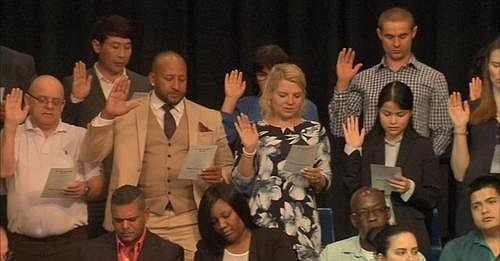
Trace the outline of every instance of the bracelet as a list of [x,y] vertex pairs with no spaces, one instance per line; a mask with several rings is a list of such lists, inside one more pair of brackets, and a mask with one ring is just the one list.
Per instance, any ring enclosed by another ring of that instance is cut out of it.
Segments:
[[458,132],[454,131],[454,133],[453,131],[454,135],[468,135],[468,131],[460,132]]
[[257,153],[257,149],[256,149],[252,152],[250,153],[246,151],[244,147],[242,149],[243,155],[244,157],[251,158]]

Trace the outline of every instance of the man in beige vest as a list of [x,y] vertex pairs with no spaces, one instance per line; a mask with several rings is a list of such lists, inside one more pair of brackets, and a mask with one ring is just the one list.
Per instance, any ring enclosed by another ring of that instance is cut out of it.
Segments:
[[[196,219],[198,203],[205,189],[211,184],[222,182],[230,182],[230,173],[232,166],[232,155],[227,143],[226,135],[222,123],[220,112],[203,107],[185,98],[187,86],[187,66],[182,56],[172,51],[167,51],[159,54],[154,58],[152,70],[148,78],[154,90],[146,97],[131,101],[126,100],[130,87],[130,80],[124,76],[114,86],[102,112],[91,122],[81,150],[81,158],[91,162],[102,161],[112,150],[114,159],[108,195],[112,194],[115,189],[125,184],[136,185],[144,191],[147,205],[151,212],[147,225],[150,231],[182,246],[185,250],[186,260],[192,260],[199,236]],[[203,169],[200,174],[201,180],[177,179],[185,160],[189,148],[198,145],[217,145],[213,167]],[[106,230],[112,230],[108,196],[104,224]]]

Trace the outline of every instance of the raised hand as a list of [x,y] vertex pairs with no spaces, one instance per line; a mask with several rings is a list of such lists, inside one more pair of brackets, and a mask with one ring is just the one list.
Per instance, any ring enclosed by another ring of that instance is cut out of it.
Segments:
[[347,118],[346,123],[343,123],[343,128],[344,136],[346,143],[350,146],[354,148],[359,148],[362,146],[366,132],[365,134],[365,129],[363,127],[360,132],[359,129],[359,118],[356,116],[351,116]]
[[469,95],[471,102],[480,98],[482,93],[482,82],[480,78],[481,77],[473,77],[469,83]]
[[225,76],[225,95],[228,97],[235,98],[236,100],[240,98],[243,94],[246,88],[246,81],[243,81],[243,75],[241,71],[236,70],[232,70],[230,73],[226,73]]
[[5,113],[5,117],[4,122],[5,126],[9,125],[16,126],[24,122],[28,114],[29,109],[29,105],[27,103],[22,109],[23,91],[18,88],[13,88],[11,93],[6,96],[4,108]]
[[114,118],[125,114],[139,105],[139,103],[135,101],[127,101],[128,94],[130,90],[130,81],[127,76],[121,76],[115,83],[112,89],[107,101],[104,109],[101,114],[101,117],[105,119],[114,119]]
[[358,72],[362,66],[362,63],[359,63],[353,66],[355,58],[355,51],[350,48],[344,48],[339,52],[336,67],[337,78],[337,82],[336,87],[337,91],[344,91],[348,89],[349,83],[351,80]]
[[90,91],[92,78],[92,75],[87,75],[87,71],[86,66],[82,61],[77,61],[73,69],[72,96],[76,98],[77,99],[85,99],[88,95]]
[[247,152],[251,153],[251,152],[255,151],[259,138],[259,137],[255,123],[251,123],[251,122],[247,115],[246,115],[242,113],[238,116],[237,117],[237,121],[235,125],[236,130],[240,137],[241,142]]
[[453,124],[456,131],[465,131],[467,127],[467,123],[469,122],[470,114],[470,110],[469,105],[467,101],[462,101],[461,94],[458,92],[453,92],[450,96],[448,100],[448,112]]

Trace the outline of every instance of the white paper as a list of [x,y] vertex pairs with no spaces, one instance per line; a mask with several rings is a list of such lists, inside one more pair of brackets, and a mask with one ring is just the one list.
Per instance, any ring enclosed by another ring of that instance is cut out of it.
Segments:
[[293,173],[300,173],[303,168],[308,168],[313,167],[315,158],[316,158],[319,144],[314,145],[292,145],[287,157],[284,165],[283,170]]
[[212,166],[217,148],[217,145],[208,145],[204,146],[194,146],[190,147],[183,166],[179,174],[178,179],[201,180],[200,175],[203,169]]
[[372,164],[370,165],[371,169],[371,186],[374,188],[384,191],[384,194],[388,194],[395,190],[388,184],[388,179],[390,179],[398,175],[401,175],[401,168],[399,167],[390,167],[383,165],[376,164]]
[[498,143],[495,147],[494,154],[492,160],[490,171],[490,173],[500,173],[500,146]]
[[76,172],[74,168],[52,168],[50,171],[49,176],[42,192],[41,197],[46,198],[61,198],[65,197],[64,194],[64,189],[67,185],[75,180],[76,176]]

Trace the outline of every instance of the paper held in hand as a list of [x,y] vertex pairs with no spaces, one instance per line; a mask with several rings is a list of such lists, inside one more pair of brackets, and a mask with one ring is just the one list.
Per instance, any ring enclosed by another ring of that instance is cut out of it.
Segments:
[[399,167],[391,167],[383,165],[376,164],[372,164],[370,165],[371,171],[371,184],[373,188],[384,191],[384,194],[390,194],[390,193],[395,190],[388,184],[388,180],[396,176],[401,175],[401,168]]
[[67,185],[75,180],[76,176],[76,172],[74,168],[51,168],[49,175],[41,195],[42,198],[64,198],[64,189]]
[[312,168],[315,162],[314,162],[317,156],[317,152],[319,144],[313,145],[292,145],[287,157],[284,165],[283,170],[296,174],[301,173],[302,168]]
[[493,173],[500,174],[500,146],[498,143],[495,147],[490,170],[490,173]]
[[179,174],[178,179],[201,180],[200,174],[204,168],[212,167],[214,161],[215,155],[217,149],[217,145],[207,145],[205,146],[194,146],[190,147],[183,166]]

